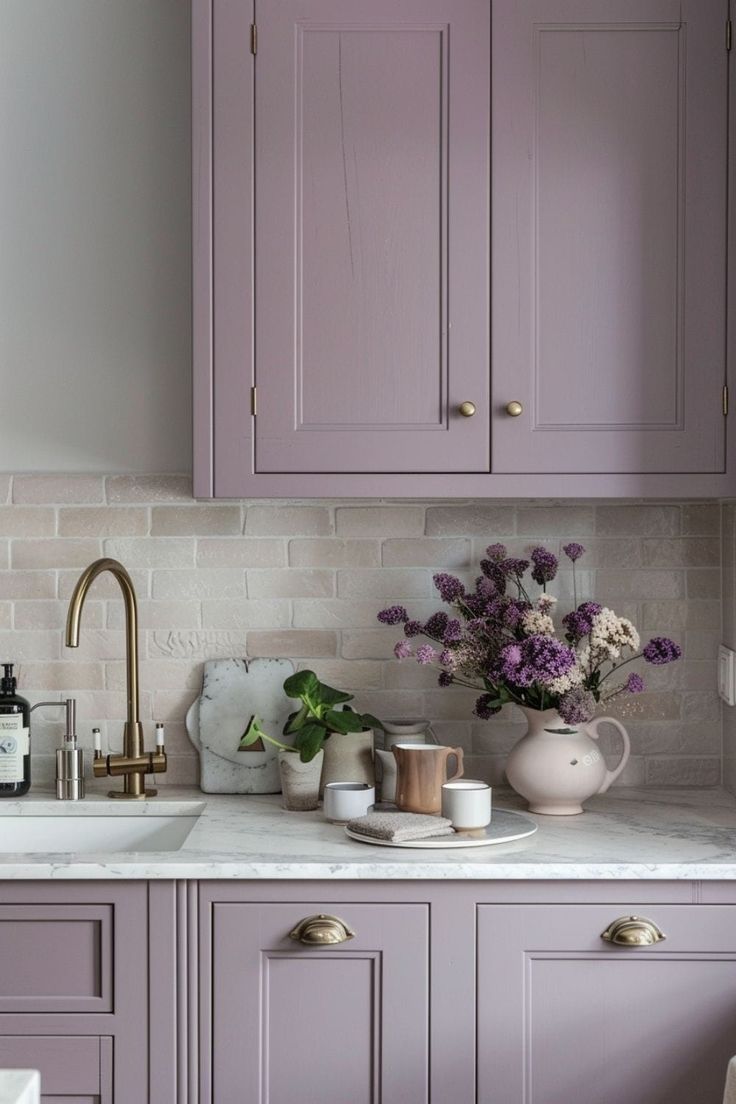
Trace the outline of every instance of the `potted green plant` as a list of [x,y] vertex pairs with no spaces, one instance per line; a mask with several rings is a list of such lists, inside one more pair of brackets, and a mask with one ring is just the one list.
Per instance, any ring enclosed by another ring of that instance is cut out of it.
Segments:
[[373,749],[373,729],[382,727],[380,722],[370,714],[360,714],[351,710],[347,703],[353,700],[353,696],[321,682],[312,670],[296,672],[284,681],[284,690],[287,696],[301,701],[300,708],[289,715],[282,734],[293,739],[291,745],[271,736],[263,730],[260,719],[256,716],[251,717],[241,741],[240,747],[248,747],[260,739],[268,741],[278,748],[285,808],[315,808],[325,784],[330,781],[358,781],[374,784]]

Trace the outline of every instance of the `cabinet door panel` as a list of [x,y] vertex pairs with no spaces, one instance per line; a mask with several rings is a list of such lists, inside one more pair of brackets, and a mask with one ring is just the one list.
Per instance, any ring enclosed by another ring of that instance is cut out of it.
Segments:
[[[723,36],[728,7],[723,0],[558,0],[500,0],[494,7],[493,105],[494,181],[493,311],[494,419],[493,471],[500,472],[718,472],[724,469],[725,296],[727,144],[727,55]],[[504,407],[511,399],[523,402],[524,414],[510,419]]]
[[[428,917],[426,905],[235,904],[215,904],[213,912],[213,1104],[265,1103],[296,1104],[318,1100],[323,1104],[380,1104],[420,1104],[428,1099]],[[335,913],[355,931],[355,938],[339,946],[305,947],[290,939],[288,933],[301,918],[319,912]]]
[[[478,1101],[490,1104],[622,1104],[721,1104],[726,1067],[736,1040],[736,947],[732,908],[712,906],[551,906],[480,906],[478,912]],[[666,941],[648,948],[617,948],[601,941],[600,934],[616,916],[634,913],[653,919],[667,935]]]
[[[257,472],[487,471],[489,462],[488,359],[488,250],[489,6],[485,0],[305,0],[284,0],[259,11],[256,71],[256,377],[258,392],[255,462]],[[457,406],[471,399],[479,410],[473,419],[459,416]]]
[[42,1104],[112,1104],[112,1040],[108,1037],[34,1036],[0,1036],[0,1068],[38,1069],[41,1075]]

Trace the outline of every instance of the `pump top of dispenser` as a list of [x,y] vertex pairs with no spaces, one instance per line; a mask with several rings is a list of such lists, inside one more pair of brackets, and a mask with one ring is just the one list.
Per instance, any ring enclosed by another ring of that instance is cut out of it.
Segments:
[[14,667],[14,663],[3,663],[3,676],[0,680],[0,693],[5,694],[15,694],[17,687],[17,680],[13,673]]

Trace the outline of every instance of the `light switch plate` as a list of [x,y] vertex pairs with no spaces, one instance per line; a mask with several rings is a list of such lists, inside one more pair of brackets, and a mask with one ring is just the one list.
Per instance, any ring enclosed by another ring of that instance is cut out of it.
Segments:
[[719,695],[726,704],[730,706],[736,705],[736,652],[724,645],[720,645],[718,657],[718,685]]

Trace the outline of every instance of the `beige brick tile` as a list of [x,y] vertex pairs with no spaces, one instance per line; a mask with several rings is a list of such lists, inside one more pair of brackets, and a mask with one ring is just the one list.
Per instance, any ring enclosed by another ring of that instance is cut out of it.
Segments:
[[672,723],[655,723],[640,723],[629,726],[633,749],[638,753],[644,755],[680,754],[719,755],[721,744],[721,727],[718,722],[702,723],[697,725]]
[[694,568],[687,571],[687,592],[688,598],[699,599],[697,598],[712,599],[720,597],[721,589],[721,570],[705,568],[699,569]]
[[423,695],[418,692],[383,690],[365,690],[361,689],[355,693],[355,700],[350,704],[359,712],[370,712],[380,720],[389,720],[406,717],[419,717],[424,716],[424,708]]
[[156,775],[156,784],[164,789],[168,786],[188,786],[197,785],[199,781],[199,758],[192,748],[192,755],[169,755],[167,761],[167,771],[163,774]]
[[251,628],[267,629],[288,627],[290,620],[290,606],[288,601],[273,599],[233,599],[228,601],[216,600],[205,600],[202,604],[203,627],[207,630],[249,629]]
[[515,531],[515,512],[511,505],[490,505],[479,501],[461,506],[446,506],[428,507],[426,515],[426,533],[430,536],[478,536],[486,538],[486,544],[494,542],[500,537],[513,535]]
[[[197,762],[198,757],[187,733],[182,714],[182,720],[173,719],[169,720],[164,719],[165,729],[165,743],[167,751],[167,758],[170,763],[172,758],[190,757],[194,755]],[[157,711],[157,706],[155,700],[152,707],[154,721],[158,722],[161,719]],[[156,775],[157,781],[162,776]],[[152,733],[152,743],[155,742]],[[189,695],[191,701],[193,695]]]
[[380,541],[367,539],[346,540],[335,538],[291,539],[288,548],[289,565],[296,567],[351,568],[379,567],[381,562],[381,550]]
[[27,504],[100,503],[104,501],[103,480],[102,476],[90,475],[40,474],[38,475],[17,475],[13,477],[12,498],[13,503]]
[[[96,599],[102,599],[121,600],[121,592],[119,584],[112,574],[106,572],[96,578],[90,587],[87,600]],[[59,598],[66,600],[70,598],[80,575],[79,570],[70,571],[59,571],[58,592]],[[138,598],[142,599],[148,596],[150,588],[149,571],[133,569],[129,571]]]
[[54,536],[56,524],[55,512],[53,508],[49,507],[0,506],[0,537],[25,537],[29,538]]
[[239,535],[242,531],[242,515],[240,506],[226,505],[209,505],[197,503],[189,506],[153,506],[151,513],[151,533],[155,536],[179,536],[200,535],[204,536],[227,535]]
[[[185,716],[192,702],[197,695],[190,690],[166,690],[162,689],[154,692],[152,696],[152,715],[155,721],[173,725],[178,722],[183,729]],[[169,733],[165,732],[165,738],[168,744]],[[171,751],[175,750],[170,746]]]
[[721,703],[716,690],[699,692],[691,691],[681,694],[681,700],[682,720],[691,723],[695,722],[701,723],[719,722],[721,717]]
[[245,521],[245,535],[276,536],[319,536],[332,532],[332,526],[329,508],[322,506],[257,505],[247,507]]
[[106,482],[106,494],[108,503],[145,503],[192,502],[192,486],[191,475],[181,475],[130,475],[108,476]]
[[721,613],[719,602],[715,600],[681,601],[646,601],[642,603],[639,627],[643,633],[661,633],[680,630],[686,628],[719,630]]
[[11,550],[11,564],[14,569],[84,568],[101,555],[99,541],[80,539],[52,539],[13,540]]
[[[141,629],[159,629],[192,630],[201,628],[201,609],[199,601],[155,600],[139,601],[139,625]],[[122,603],[108,604],[107,629],[123,629],[125,625],[125,611]]]
[[[104,688],[104,668],[101,663],[85,662],[74,660],[65,660],[54,662],[41,662],[42,656],[38,661],[23,662],[19,669],[19,676],[25,689],[46,693],[53,691],[72,694],[74,691],[100,689]],[[73,655],[73,652],[65,650],[67,655]]]
[[349,693],[380,688],[382,684],[382,665],[379,661],[359,660],[348,661],[336,659],[316,659],[312,661],[301,661],[298,665],[298,669],[312,669],[320,680]]
[[720,532],[720,511],[718,503],[687,503],[682,506],[682,532],[685,534],[718,536]]
[[720,759],[715,757],[680,757],[675,756],[664,758],[649,758],[646,763],[646,784],[652,786],[715,786],[719,784],[721,775],[721,766]]
[[335,511],[337,535],[343,537],[401,537],[420,536],[424,533],[425,513],[423,507],[398,505],[389,506],[339,507]]
[[435,572],[445,570],[461,570],[471,567],[471,543],[469,539],[434,538],[428,537],[421,539],[409,539],[397,538],[384,541],[382,554],[384,566],[391,567],[413,566],[430,568]]
[[607,714],[620,718],[625,725],[638,720],[680,720],[681,696],[667,691],[648,691],[634,696],[628,695],[618,698],[607,704],[606,709]]
[[[107,731],[109,745],[119,751],[122,750],[123,725],[127,717],[127,694],[123,691],[103,690],[80,691],[77,695],[78,726],[87,733],[91,727],[102,721],[110,721]],[[151,694],[147,692],[140,692],[140,715],[145,727],[146,746],[150,747],[152,743],[151,708]]]
[[121,536],[145,536],[149,529],[149,516],[148,509],[144,507],[130,507],[90,506],[88,507],[62,507],[59,511],[59,535],[66,537],[91,537],[102,538]]
[[665,536],[674,536],[680,532],[681,507],[674,505],[653,505],[637,504],[635,505],[601,505],[596,508],[596,533],[601,536],[637,535],[646,537]]
[[497,718],[493,718],[486,722],[477,722],[472,725],[472,744],[473,752],[478,755],[508,754],[515,745],[527,732],[527,727],[525,723],[513,723]]
[[[148,691],[161,690],[189,690],[197,693],[202,687],[202,666],[200,662],[167,658],[169,659],[147,659],[140,666],[140,682],[141,688]],[[113,661],[105,664],[105,688],[115,690],[124,690],[126,686],[126,667],[124,661]]]
[[[295,628],[321,628],[346,629],[375,627],[377,623],[377,614],[382,605],[381,601],[347,601],[339,599],[293,599]],[[420,600],[412,602],[411,615],[425,620],[436,608],[436,604]]]
[[502,794],[511,792],[506,784],[505,773],[506,755],[466,755],[464,762],[465,776],[474,779],[485,782],[494,788],[494,801],[500,788]]
[[573,505],[567,502],[542,506],[520,507],[517,511],[517,531],[519,535],[547,538],[557,536],[570,540],[578,540],[595,532],[595,511],[593,506],[585,505]]
[[31,571],[1,571],[0,576],[0,599],[49,599],[55,597],[56,591],[56,578],[53,572]]
[[15,630],[11,631],[0,631],[0,650],[5,662],[17,662],[51,660],[59,659],[61,654],[61,634],[55,630],[22,631]]
[[246,574],[247,593],[249,598],[332,597],[335,591],[335,579],[334,572],[324,570],[287,568],[270,570],[249,569]]
[[195,540],[187,538],[150,538],[128,538],[108,539],[103,542],[105,555],[118,559],[128,568],[150,569],[183,568],[194,566]]
[[396,641],[403,637],[403,629],[400,624],[392,629],[383,627],[369,628],[358,630],[344,630],[341,635],[341,653],[343,657],[348,659],[373,658],[394,659],[393,649]]
[[0,602],[0,629],[10,629],[12,626],[12,606],[10,602]]
[[10,565],[10,543],[7,541],[0,541],[0,570],[7,569]]
[[286,543],[281,540],[262,538],[240,538],[238,539],[200,539],[197,543],[196,560],[198,567],[209,568],[225,567],[256,568],[266,568],[286,566]]
[[79,647],[72,652],[64,648],[65,655],[76,655],[80,660],[97,661],[116,659],[124,657],[126,653],[126,640],[124,631],[105,629],[92,629],[83,624],[80,634],[80,640]]
[[468,689],[450,687],[424,691],[424,715],[434,722],[436,720],[463,720],[472,721],[474,717],[473,710],[479,692]]
[[188,632],[172,631],[154,631],[145,633],[146,654],[153,659],[163,658],[186,659],[193,661],[234,657],[244,659],[247,655],[245,631],[192,631]]
[[622,773],[614,783],[613,788],[619,786],[624,787],[639,787],[645,785],[646,777],[646,761],[644,757],[632,755],[625,767]]
[[643,539],[642,544],[644,566],[659,567],[703,567],[718,566],[720,562],[720,540],[714,537],[692,537],[679,539],[663,538]]
[[359,598],[396,599],[405,599],[430,597],[433,591],[430,573],[426,571],[403,569],[383,568],[379,570],[350,571],[346,570],[339,571],[337,577],[337,593],[340,598],[351,599]]
[[606,605],[614,604],[621,599],[673,599],[683,597],[685,593],[685,574],[680,570],[645,570],[617,571],[602,569],[597,572],[596,596],[599,602]]
[[[438,670],[433,667],[419,665],[412,657],[399,661],[394,658],[385,663],[384,676],[384,684],[387,689],[416,689],[435,690],[438,685]],[[399,633],[396,639],[401,638]]]
[[331,631],[286,629],[279,631],[250,631],[247,637],[248,653],[249,657],[292,658],[333,657],[337,655],[337,634]]
[[[14,606],[14,627],[21,630],[44,629],[63,629],[66,623],[68,603],[60,600],[18,600]],[[104,624],[104,606],[102,602],[89,600],[85,604],[83,618],[83,629],[92,628],[102,628]]]
[[244,597],[246,593],[245,574],[242,569],[198,569],[188,570],[155,570],[152,577],[152,596],[156,599],[222,599]]
[[701,660],[706,659],[716,661],[720,639],[720,633],[706,630],[688,630],[680,641],[683,646],[686,660]]
[[[613,568],[620,569],[623,565],[628,569],[639,567],[642,563],[642,541],[635,537],[616,539],[598,538],[594,537],[584,539],[585,555],[577,562],[576,571],[578,575],[593,568]],[[563,570],[570,571],[570,563],[562,551],[562,546],[569,542],[563,538],[559,540],[557,549],[551,548],[559,558]],[[512,551],[513,555],[519,554],[528,556],[529,546],[528,541],[526,547],[518,552]]]
[[[432,724],[432,730],[440,744],[450,747],[459,747],[467,755],[473,754],[471,726],[467,721],[453,720],[435,720]],[[455,760],[450,759],[450,774],[455,770]]]
[[8,474],[0,474],[0,503],[4,503],[8,502],[10,498],[11,476]]

